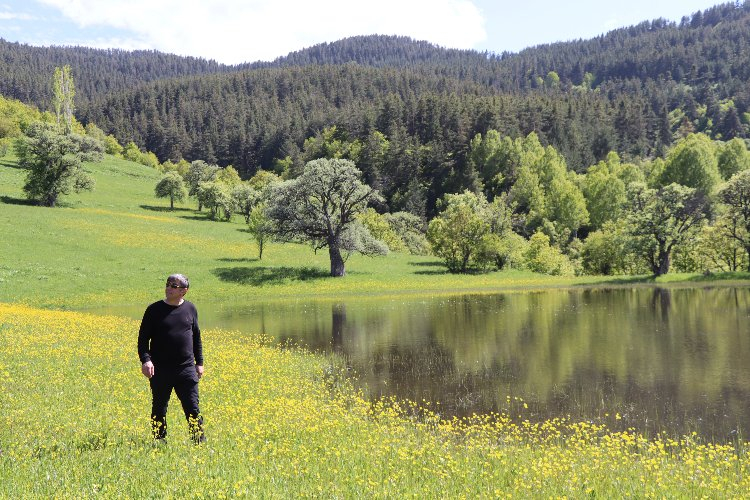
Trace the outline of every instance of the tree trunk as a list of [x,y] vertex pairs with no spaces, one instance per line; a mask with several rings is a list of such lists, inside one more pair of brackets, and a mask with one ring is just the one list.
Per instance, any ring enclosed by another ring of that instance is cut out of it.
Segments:
[[671,252],[667,251],[661,252],[660,250],[659,257],[659,266],[656,272],[656,276],[661,276],[668,273],[670,266],[670,262]]
[[329,244],[329,252],[331,268],[331,276],[336,277],[341,277],[345,275],[345,266],[344,261],[342,257],[340,249],[337,245],[333,244]]
[[170,196],[170,209],[173,210],[174,208],[174,197],[172,196]]

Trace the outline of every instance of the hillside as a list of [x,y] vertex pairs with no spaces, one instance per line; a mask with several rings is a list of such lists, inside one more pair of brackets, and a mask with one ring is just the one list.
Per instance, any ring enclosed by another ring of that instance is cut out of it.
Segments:
[[5,157],[0,162],[0,280],[0,302],[28,303],[38,307],[79,308],[146,304],[161,293],[165,276],[173,272],[184,272],[192,278],[191,297],[199,302],[267,301],[287,298],[321,300],[344,296],[395,295],[419,293],[441,294],[480,290],[595,282],[603,278],[558,278],[517,271],[471,276],[457,276],[440,271],[424,273],[425,266],[439,266],[437,259],[396,253],[376,258],[353,255],[347,263],[348,275],[343,278],[330,278],[328,271],[330,265],[326,251],[315,253],[309,246],[294,244],[270,244],[264,252],[262,261],[257,259],[257,249],[241,218],[228,222],[213,222],[197,211],[193,200],[170,211],[166,200],[154,198],[153,189],[160,175],[156,170],[110,156],[100,163],[86,165],[97,183],[94,191],[64,197],[57,209],[30,205],[21,190],[26,171],[17,168],[14,157]]
[[152,51],[128,51],[116,49],[103,50],[84,47],[39,47],[10,42],[0,38],[0,94],[34,105],[42,110],[50,110],[52,92],[51,81],[55,66],[71,65],[77,89],[77,101],[80,107],[92,97],[129,88],[149,81],[193,75],[211,74],[231,70],[226,66],[199,58],[179,56]]

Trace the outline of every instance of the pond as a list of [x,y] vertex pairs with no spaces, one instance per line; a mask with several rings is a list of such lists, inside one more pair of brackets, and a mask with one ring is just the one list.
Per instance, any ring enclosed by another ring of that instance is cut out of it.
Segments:
[[[393,396],[418,402],[427,401],[444,417],[504,411],[516,419],[541,420],[560,417],[605,423],[615,429],[634,428],[651,436],[660,431],[672,436],[695,432],[713,441],[730,440],[750,431],[750,287],[573,289],[527,292],[391,299],[237,304],[198,304],[203,328],[219,327],[269,335],[281,341],[292,341],[319,351],[333,351],[343,356],[370,397]],[[105,312],[140,318],[143,307],[104,310]]]

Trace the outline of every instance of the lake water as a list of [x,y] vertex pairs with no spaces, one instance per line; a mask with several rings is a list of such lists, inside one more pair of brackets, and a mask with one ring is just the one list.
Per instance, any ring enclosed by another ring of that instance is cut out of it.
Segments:
[[[557,416],[603,422],[616,429],[635,428],[650,435],[663,431],[671,435],[697,432],[710,440],[723,441],[750,432],[750,287],[667,288],[645,288],[589,289],[394,299],[238,304],[198,304],[203,328],[219,327],[269,335],[281,341],[290,340],[318,351],[334,351],[343,356],[370,397],[390,396],[417,401],[431,401],[444,417],[503,411],[518,419],[541,420]],[[110,313],[140,317],[143,307],[106,309]]]

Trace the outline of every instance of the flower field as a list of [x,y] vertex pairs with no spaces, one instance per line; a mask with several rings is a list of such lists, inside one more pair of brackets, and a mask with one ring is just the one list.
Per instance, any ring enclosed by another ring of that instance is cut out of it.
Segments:
[[377,497],[474,498],[532,497],[607,498],[615,497],[734,498],[748,495],[750,462],[743,447],[702,443],[688,436],[681,440],[650,439],[631,433],[613,433],[593,424],[560,420],[534,424],[497,415],[442,422],[438,415],[410,404],[387,402],[371,405],[351,389],[336,362],[296,348],[273,346],[268,339],[219,330],[205,331],[206,375],[201,383],[201,400],[209,443],[196,447],[191,444],[177,399],[170,404],[168,444],[155,447],[150,440],[148,425],[150,395],[135,352],[137,322],[115,317],[36,309],[20,305],[0,304],[0,498],[115,498],[171,497],[215,498],[244,496],[258,498],[317,497],[332,498]]

